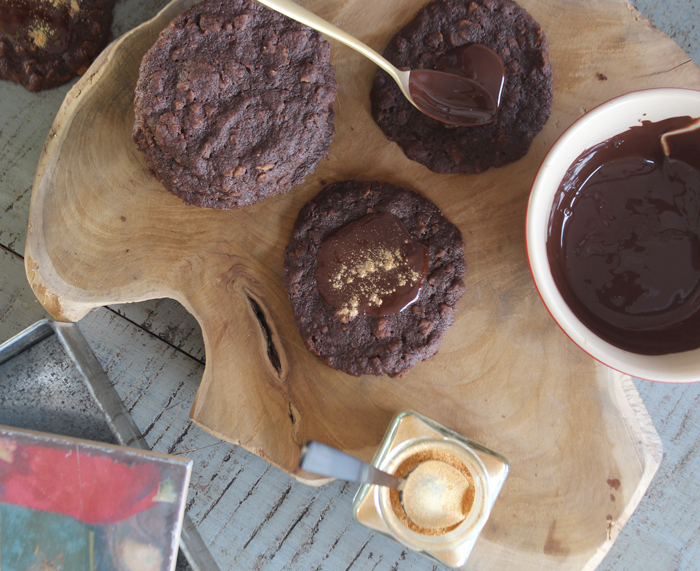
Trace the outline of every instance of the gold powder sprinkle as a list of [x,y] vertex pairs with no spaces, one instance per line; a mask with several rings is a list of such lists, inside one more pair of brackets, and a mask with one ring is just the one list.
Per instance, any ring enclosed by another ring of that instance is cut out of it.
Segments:
[[411,237],[401,220],[389,212],[371,213],[343,226],[323,240],[314,267],[314,273],[321,296],[327,303],[336,309],[335,315],[348,320],[359,314],[376,316],[397,314],[418,299],[422,277],[427,273],[428,251],[422,244]]
[[47,46],[49,42],[49,38],[52,34],[52,29],[48,26],[35,23],[35,25],[28,31],[28,35],[33,44],[39,48],[43,49]]
[[[383,297],[394,293],[395,289],[382,284],[388,274],[393,274],[399,287],[414,283],[420,278],[420,274],[415,270],[405,267],[401,269],[406,263],[405,255],[398,249],[392,251],[378,247],[370,247],[356,253],[352,260],[341,268],[337,274],[333,276],[330,285],[334,290],[342,290],[354,283],[356,278],[363,279],[365,283],[358,283],[354,287],[359,289],[361,294],[368,299],[370,305],[381,306]],[[352,300],[354,307],[350,302],[342,307],[339,314],[353,319],[358,313],[357,309],[359,302],[356,297]]]
[[76,0],[42,0],[49,4],[58,9],[66,7],[69,8],[69,12],[71,16],[75,16],[79,12],[80,8],[79,2]]
[[28,10],[27,19],[19,26],[24,29],[29,40],[33,46],[39,49],[44,49],[58,40],[58,31],[51,23],[54,18],[52,10],[67,12],[70,17],[76,17],[81,10],[80,0],[6,0],[6,4],[10,9],[14,8],[24,11]]
[[341,322],[345,323],[357,317],[358,313],[359,300],[358,298],[354,298],[349,301],[347,305],[336,311],[336,315]]

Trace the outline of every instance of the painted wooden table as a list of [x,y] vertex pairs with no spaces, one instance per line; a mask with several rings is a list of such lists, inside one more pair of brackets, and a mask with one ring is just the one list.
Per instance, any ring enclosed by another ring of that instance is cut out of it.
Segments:
[[[353,523],[349,516],[354,486],[336,482],[318,489],[303,486],[244,450],[218,440],[189,422],[188,414],[203,371],[204,351],[200,331],[194,319],[175,302],[165,300],[96,309],[78,323],[150,445],[157,450],[189,456],[196,462],[187,510],[222,569],[439,569],[435,564]],[[663,441],[665,458],[644,499],[601,564],[601,569],[697,569],[700,558],[700,411],[700,385],[675,386],[637,382],[637,387]],[[29,94],[17,86],[2,82],[0,90],[0,342],[46,315],[26,283],[23,259],[32,181],[38,158],[50,126],[70,86],[37,95]],[[697,0],[680,0],[669,2],[636,2],[643,15],[661,27],[699,64],[700,54],[699,6]],[[114,31],[115,38],[154,14],[164,4],[159,0],[123,0],[116,6]]]

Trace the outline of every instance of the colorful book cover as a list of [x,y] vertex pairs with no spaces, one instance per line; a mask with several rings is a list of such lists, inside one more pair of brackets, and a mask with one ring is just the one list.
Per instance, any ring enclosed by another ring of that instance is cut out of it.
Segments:
[[0,571],[169,571],[174,570],[191,468],[191,461],[175,456],[22,430],[0,427]]

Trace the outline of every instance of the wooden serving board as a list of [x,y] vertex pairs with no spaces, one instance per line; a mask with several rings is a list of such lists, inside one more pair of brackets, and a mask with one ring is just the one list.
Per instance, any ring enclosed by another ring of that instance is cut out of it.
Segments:
[[[313,483],[309,475],[296,473],[300,446],[308,439],[321,440],[369,460],[394,414],[412,408],[507,456],[512,471],[469,564],[474,569],[576,569],[596,567],[639,502],[661,461],[661,444],[630,379],[601,366],[570,342],[552,321],[536,293],[529,273],[524,242],[524,218],[529,189],[540,163],[557,137],[579,116],[601,102],[631,90],[662,86],[700,88],[700,71],[677,46],[622,0],[522,0],[549,37],[555,92],[553,113],[525,159],[476,176],[438,175],[406,159],[398,147],[387,141],[370,116],[368,95],[375,67],[359,55],[334,43],[332,57],[339,83],[335,136],[329,156],[305,182],[290,193],[239,211],[216,211],[186,206],[152,178],[131,139],[133,91],[141,58],[163,27],[191,1],[174,0],[161,14],[110,45],[67,96],[46,142],[34,184],[25,262],[29,282],[40,301],[56,319],[78,320],[94,307],[168,296],[181,302],[201,323],[208,361],[191,417],[217,436],[242,445],[301,480]],[[283,252],[299,209],[327,183],[350,178],[384,181],[416,190],[433,200],[464,233],[467,264],[466,293],[459,303],[456,323],[446,334],[439,354],[399,379],[349,376],[325,367],[307,351],[296,329],[283,284]],[[381,51],[391,36],[415,15],[424,0],[308,0],[303,4]]]

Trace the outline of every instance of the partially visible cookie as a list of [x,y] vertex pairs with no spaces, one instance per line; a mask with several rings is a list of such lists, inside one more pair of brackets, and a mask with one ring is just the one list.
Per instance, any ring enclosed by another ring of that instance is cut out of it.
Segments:
[[0,79],[13,81],[22,85],[28,90],[34,92],[56,87],[85,72],[94,59],[111,39],[112,12],[116,0],[3,0],[0,4]]
[[479,173],[491,167],[499,167],[519,159],[526,154],[533,139],[546,123],[552,105],[552,78],[547,49],[547,40],[541,28],[524,9],[511,0],[435,0],[423,8],[414,19],[391,40],[383,55],[401,69],[434,69],[438,58],[453,49],[474,43],[486,45],[500,55],[505,64],[506,82],[495,122],[479,127],[453,127],[427,117],[412,106],[401,93],[394,81],[382,70],[377,71],[371,92],[372,113],[375,120],[390,140],[395,141],[410,159],[421,163],[437,173]]
[[143,58],[135,94],[135,121],[133,137],[139,149],[144,152],[150,170],[167,189],[188,204],[223,209],[240,208],[287,191],[304,180],[327,154],[334,131],[332,106],[336,93],[336,80],[329,60],[330,46],[319,33],[278,13],[246,0],[204,0],[174,19]]
[[[463,277],[466,269],[461,231],[442,216],[437,206],[417,193],[387,184],[376,182],[345,181],[330,185],[303,207],[299,214],[284,259],[286,286],[299,331],[308,349],[328,366],[358,376],[363,374],[400,376],[419,362],[432,356],[437,352],[444,333],[453,322],[457,303],[464,291]],[[379,281],[367,281],[369,273],[390,271],[399,298]],[[389,243],[388,235],[398,236],[408,249]],[[319,266],[334,257],[341,264],[331,269]],[[352,287],[346,297],[334,298],[336,292]],[[411,300],[414,291],[418,297],[403,310],[395,311]],[[364,227],[365,237],[352,233]],[[362,244],[369,247],[369,252],[361,252]],[[421,267],[425,261],[424,272],[414,270]],[[421,258],[420,250],[425,250],[426,258]]]

